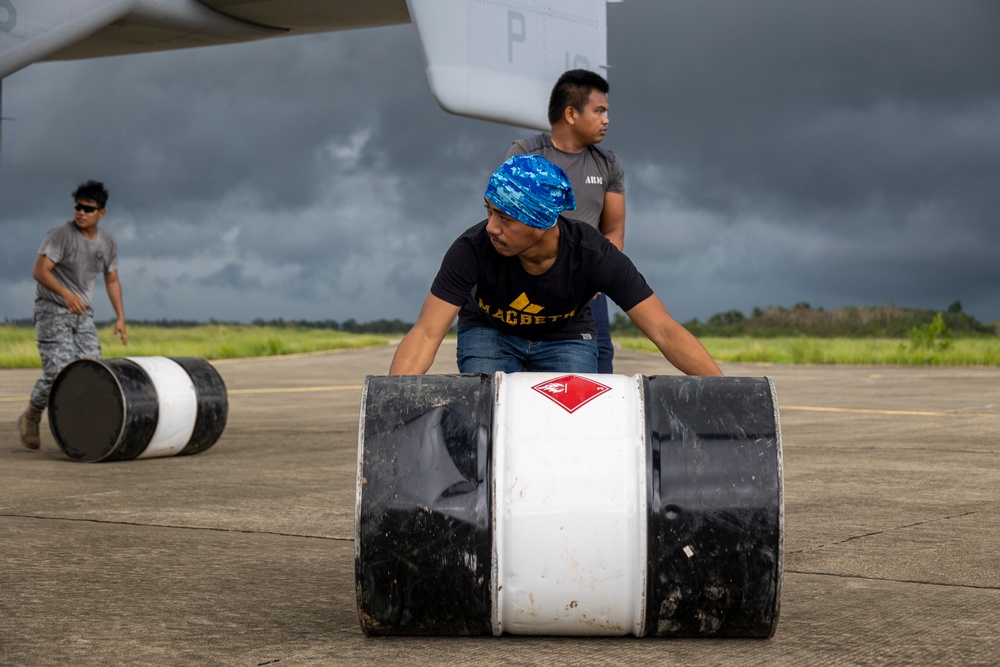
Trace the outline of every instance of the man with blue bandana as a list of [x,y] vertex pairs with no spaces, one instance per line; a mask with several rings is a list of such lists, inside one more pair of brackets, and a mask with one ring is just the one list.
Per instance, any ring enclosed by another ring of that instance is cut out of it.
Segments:
[[390,374],[423,374],[431,367],[442,340],[458,316],[458,365],[460,373],[524,372],[597,373],[597,346],[594,322],[588,305],[595,292],[605,292],[638,326],[676,368],[690,375],[722,375],[717,365],[698,340],[674,320],[629,259],[595,228],[561,217],[561,213],[576,206],[570,182],[563,170],[539,155],[525,154],[511,157],[492,174],[485,193],[486,219],[464,232],[448,249],[416,323],[399,344],[390,368]]

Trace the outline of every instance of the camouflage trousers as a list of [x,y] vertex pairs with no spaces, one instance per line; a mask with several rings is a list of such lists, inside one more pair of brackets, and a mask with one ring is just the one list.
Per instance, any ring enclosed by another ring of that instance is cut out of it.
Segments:
[[76,315],[70,312],[66,307],[44,299],[39,299],[35,301],[34,321],[37,343],[43,366],[43,373],[37,382],[29,398],[35,406],[44,408],[47,404],[53,381],[64,367],[73,361],[84,358],[101,359],[101,350],[92,310],[89,306],[84,314]]

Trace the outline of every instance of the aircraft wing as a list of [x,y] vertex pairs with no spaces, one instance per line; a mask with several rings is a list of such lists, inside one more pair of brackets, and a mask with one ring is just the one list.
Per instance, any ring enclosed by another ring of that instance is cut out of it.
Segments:
[[606,1],[598,0],[496,2],[492,0],[408,0],[411,17],[419,36],[431,88],[439,104],[451,113],[544,130],[549,129],[547,114],[549,93],[559,75],[569,69],[582,68],[600,72],[607,67],[606,46]]
[[404,0],[73,0],[0,0],[0,79],[34,62],[83,59],[242,42],[273,37],[405,23],[410,21]]
[[606,0],[513,0],[501,3],[494,0],[71,0],[0,0],[0,79],[35,62],[78,59],[232,43],[292,35],[406,23],[412,20],[417,30],[432,90],[442,108],[452,113],[519,126],[547,129],[546,109],[549,91],[557,76],[567,69],[582,67],[597,71],[606,66]]

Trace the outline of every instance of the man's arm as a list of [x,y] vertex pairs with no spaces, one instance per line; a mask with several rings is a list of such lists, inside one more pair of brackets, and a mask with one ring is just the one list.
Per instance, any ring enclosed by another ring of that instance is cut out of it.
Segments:
[[667,360],[679,370],[688,375],[721,376],[722,372],[711,356],[698,340],[671,316],[655,293],[625,313],[656,346]]
[[110,301],[116,314],[116,322],[114,328],[114,334],[119,336],[123,345],[127,345],[127,337],[121,284],[116,270],[104,273],[105,284]]
[[62,284],[51,271],[56,265],[47,255],[39,254],[36,259],[32,275],[36,281],[51,292],[62,297],[67,308],[74,314],[82,314],[87,310],[81,298]]
[[620,250],[623,250],[625,229],[625,193],[606,192],[599,226],[601,233]]
[[433,363],[440,345],[459,312],[460,308],[436,297],[432,294],[427,295],[416,323],[404,337],[397,348],[389,370],[390,375],[409,375],[426,373]]

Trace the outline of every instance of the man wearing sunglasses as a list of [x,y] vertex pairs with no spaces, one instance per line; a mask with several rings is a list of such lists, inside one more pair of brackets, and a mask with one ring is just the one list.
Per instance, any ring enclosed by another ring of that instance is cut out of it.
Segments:
[[102,272],[109,298],[116,315],[114,333],[127,345],[127,338],[121,287],[117,270],[118,257],[116,241],[108,232],[97,227],[104,215],[108,194],[104,184],[89,179],[72,193],[76,203],[73,220],[50,230],[46,235],[39,250],[32,274],[37,283],[34,319],[37,340],[44,371],[31,394],[28,407],[17,421],[21,443],[28,449],[38,449],[40,445],[39,427],[42,413],[46,406],[52,383],[63,367],[77,359],[102,357],[91,306],[96,275]]

